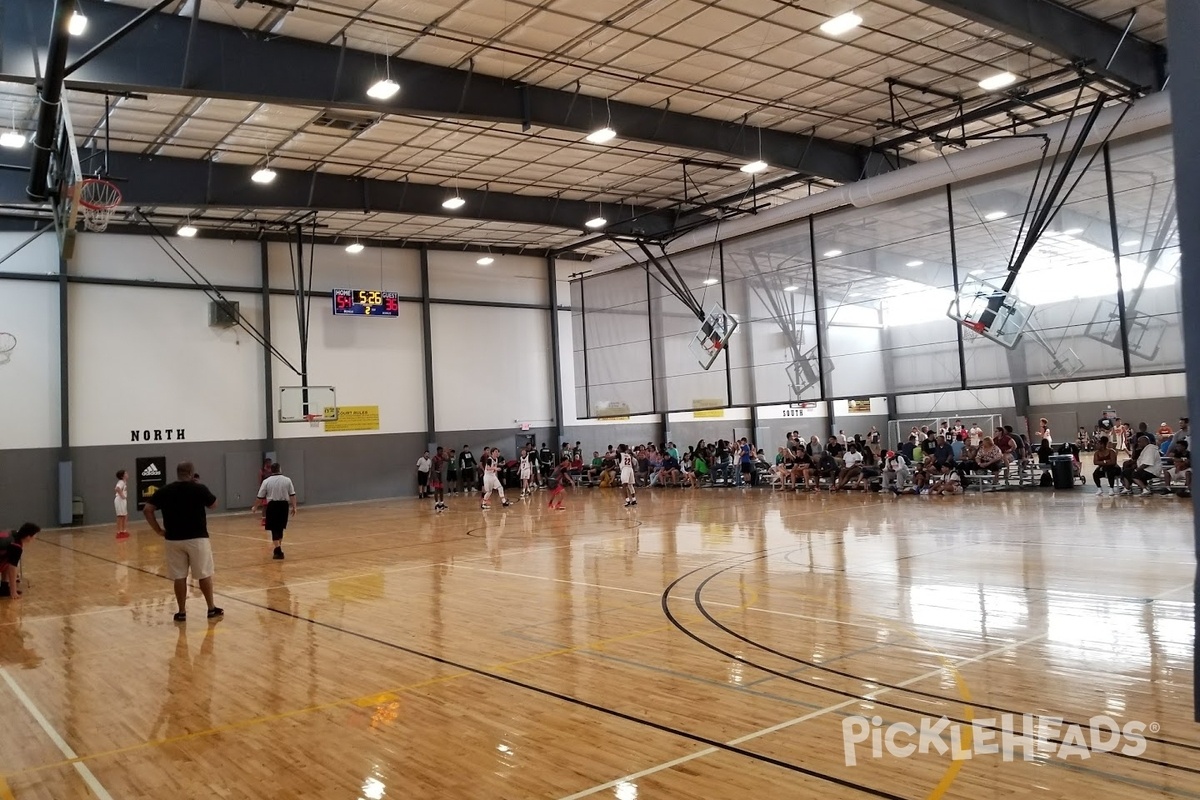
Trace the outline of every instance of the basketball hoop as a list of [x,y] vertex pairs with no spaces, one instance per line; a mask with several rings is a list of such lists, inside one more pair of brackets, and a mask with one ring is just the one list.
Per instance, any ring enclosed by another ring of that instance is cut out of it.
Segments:
[[323,414],[304,414],[304,421],[308,422],[311,427],[318,427],[323,419],[324,418]]
[[76,189],[78,203],[82,211],[85,227],[90,231],[104,233],[117,206],[122,201],[122,194],[118,187],[110,181],[98,178],[88,178],[80,182]]

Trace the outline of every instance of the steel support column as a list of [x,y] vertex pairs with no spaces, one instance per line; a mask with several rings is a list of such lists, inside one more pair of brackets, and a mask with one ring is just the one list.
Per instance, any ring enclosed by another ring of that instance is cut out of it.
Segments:
[[264,380],[264,411],[265,433],[264,450],[273,454],[275,447],[274,425],[275,421],[273,374],[273,355],[270,350],[271,338],[271,294],[269,274],[269,244],[263,240],[260,244],[261,297],[263,321],[262,326],[262,334],[265,341],[263,346]]
[[558,284],[555,258],[551,255],[546,256],[549,307],[550,351],[552,370],[552,392],[556,437],[557,441],[561,442],[565,435],[561,356],[561,335],[559,321],[558,298]]
[[426,443],[432,450],[436,445],[436,420],[432,344],[432,318],[430,295],[429,255],[428,248],[421,247],[420,252],[420,280],[421,284],[423,363],[426,415]]
[[[1188,399],[1191,420],[1200,420],[1200,49],[1195,45],[1200,38],[1200,5],[1193,0],[1167,0],[1169,42],[1174,54],[1173,115],[1174,158],[1175,162],[1178,223],[1182,254],[1180,272]],[[1200,682],[1194,682],[1193,717],[1200,723]],[[1196,553],[1200,556],[1200,516],[1193,514]],[[1200,608],[1200,572],[1193,587],[1194,602]],[[1194,615],[1196,640],[1200,642],[1200,615]],[[1200,650],[1195,650],[1193,666],[1200,667]]]
[[59,489],[58,504],[58,523],[63,526],[73,523],[73,465],[71,448],[69,358],[69,299],[68,264],[60,254],[58,261],[59,341],[58,346],[59,364],[60,440],[58,466]]

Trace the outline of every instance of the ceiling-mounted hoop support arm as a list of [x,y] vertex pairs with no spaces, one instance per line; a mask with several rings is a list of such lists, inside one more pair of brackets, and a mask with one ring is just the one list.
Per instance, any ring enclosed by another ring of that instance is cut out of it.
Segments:
[[[634,240],[645,256],[644,260],[634,258],[635,262],[641,263],[647,274],[683,304],[702,322],[705,318],[705,313],[699,301],[687,286],[685,281],[664,250],[662,257],[667,262],[664,266],[663,261],[651,251],[643,239]],[[617,244],[627,256],[634,256],[622,246],[620,240],[612,237],[610,240]]]

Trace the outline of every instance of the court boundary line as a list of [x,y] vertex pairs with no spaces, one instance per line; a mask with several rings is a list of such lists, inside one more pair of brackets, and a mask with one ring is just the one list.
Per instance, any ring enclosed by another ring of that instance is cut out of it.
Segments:
[[34,719],[42,730],[67,759],[72,759],[72,765],[86,785],[99,800],[113,800],[112,796],[98,780],[87,765],[78,760],[78,756],[66,741],[57,731],[29,696],[11,675],[7,668],[0,666],[0,676],[25,709]]
[[[834,712],[852,705],[875,699],[880,695],[897,690],[889,687],[883,687],[864,696],[846,700],[764,728],[753,731],[725,742],[726,746],[734,747]],[[721,751],[726,748],[711,746],[692,753],[563,797],[559,800],[578,800],[615,787],[621,784],[639,779]],[[966,666],[1007,652],[1043,638],[1048,634],[1043,633],[978,655],[974,657],[954,662],[954,667]],[[913,677],[895,685],[903,687],[929,679],[943,673],[947,667],[942,667]]]
[[[491,671],[484,667],[473,666],[384,639],[290,611],[217,592],[216,596],[223,596],[243,605],[268,611],[322,628],[457,669],[465,673],[494,680],[527,691],[682,739],[745,757],[851,790],[887,800],[908,800],[898,795],[812,770],[806,767],[749,750],[660,722],[608,707]],[[111,563],[118,563],[97,555],[77,550],[56,542],[60,548]],[[130,567],[154,575],[158,575],[138,567]],[[105,796],[100,800],[112,800],[111,796]]]

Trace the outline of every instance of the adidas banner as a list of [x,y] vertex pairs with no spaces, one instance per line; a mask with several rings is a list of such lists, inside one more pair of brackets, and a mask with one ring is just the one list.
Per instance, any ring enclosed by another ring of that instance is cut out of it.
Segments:
[[137,489],[137,507],[140,512],[143,508],[146,502],[161,488],[166,485],[166,460],[165,455],[136,459]]

